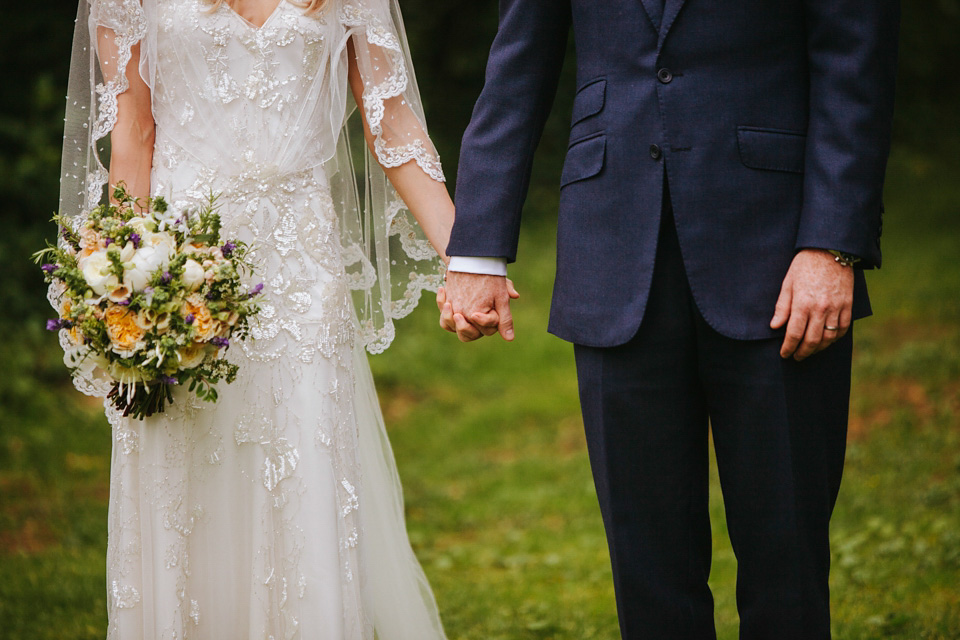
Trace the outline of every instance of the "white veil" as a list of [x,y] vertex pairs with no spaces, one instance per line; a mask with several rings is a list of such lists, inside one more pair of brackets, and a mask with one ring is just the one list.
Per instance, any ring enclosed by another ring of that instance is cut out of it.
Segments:
[[[330,93],[316,102],[328,112],[314,116],[325,121],[330,144],[316,145],[309,162],[330,165],[331,187],[340,218],[342,244],[361,328],[360,340],[371,354],[384,351],[394,339],[394,320],[409,314],[419,301],[423,290],[435,291],[442,280],[441,261],[381,168],[415,161],[433,180],[444,181],[439,158],[426,130],[422,106],[397,0],[328,0],[321,12],[328,20],[334,17],[341,28],[337,42],[330,43],[329,77],[324,78]],[[60,212],[67,216],[79,216],[107,199],[109,135],[117,119],[117,96],[129,87],[123,72],[131,61],[138,62],[141,76],[153,89],[156,70],[157,5],[165,0],[80,0],[68,88],[61,175]],[[362,107],[375,139],[375,156],[366,145],[348,88],[347,43],[351,41],[364,86]],[[136,44],[140,49],[139,61],[133,60]]]
[[[320,14],[343,27],[330,48],[328,112],[321,114],[330,124],[331,145],[310,162],[327,165],[332,197],[338,210],[342,244],[360,328],[356,355],[356,403],[361,470],[360,515],[364,538],[360,584],[366,617],[364,637],[385,640],[420,640],[445,637],[429,586],[407,542],[400,485],[363,348],[374,354],[388,348],[394,337],[394,320],[412,311],[424,290],[436,290],[441,281],[442,263],[380,167],[415,161],[434,180],[444,181],[439,159],[428,135],[397,0],[328,0]],[[157,6],[166,0],[80,0],[68,89],[61,176],[60,212],[78,225],[85,213],[107,199],[110,134],[117,121],[117,96],[128,88],[125,72],[129,64],[138,64],[141,77],[153,90],[157,71]],[[375,153],[368,148],[356,118],[347,80],[349,50],[353,49],[364,85],[362,108],[375,138]],[[92,370],[74,376],[75,386],[88,395],[104,396],[109,388],[101,374]],[[59,310],[59,289],[52,284],[47,298]],[[61,343],[66,350],[78,350],[61,330]]]

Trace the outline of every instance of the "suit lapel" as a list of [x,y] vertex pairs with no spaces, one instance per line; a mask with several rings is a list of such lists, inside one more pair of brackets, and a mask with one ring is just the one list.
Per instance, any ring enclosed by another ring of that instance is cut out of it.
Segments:
[[664,0],[640,0],[650,22],[653,27],[654,31],[659,32],[660,30],[663,11],[663,4]]
[[[661,25],[659,29],[659,35],[658,50],[662,47],[665,40],[679,13],[684,5],[686,0],[665,0]],[[644,5],[652,4],[651,0],[644,0]],[[659,2],[664,0],[655,0]]]

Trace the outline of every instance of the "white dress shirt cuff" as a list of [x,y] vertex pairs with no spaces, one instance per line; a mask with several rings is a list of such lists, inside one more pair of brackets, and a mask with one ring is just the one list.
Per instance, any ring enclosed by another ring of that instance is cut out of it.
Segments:
[[507,276],[507,262],[505,258],[498,257],[451,256],[447,269],[449,271],[500,276]]

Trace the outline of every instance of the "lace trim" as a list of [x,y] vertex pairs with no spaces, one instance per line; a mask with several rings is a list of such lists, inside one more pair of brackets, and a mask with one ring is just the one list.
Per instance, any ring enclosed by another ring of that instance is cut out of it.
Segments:
[[403,95],[410,84],[400,40],[372,12],[349,5],[342,8],[341,19],[346,26],[364,28],[364,35],[369,43],[382,49],[390,56],[391,72],[385,79],[374,86],[366,88],[363,93],[364,110],[370,130],[375,138],[374,146],[378,160],[384,167],[397,167],[413,159],[433,180],[446,182],[440,161],[436,154],[429,150],[423,140],[419,139],[409,144],[396,147],[388,147],[382,136],[386,101]]
[[[123,2],[119,15],[110,15],[110,11],[102,18],[113,18],[109,27],[114,30],[118,56],[116,61],[117,77],[105,83],[96,84],[95,91],[98,96],[96,120],[92,132],[92,145],[95,150],[99,142],[103,139],[115,128],[118,115],[118,96],[130,87],[126,75],[126,70],[132,58],[132,48],[146,36],[147,30],[146,18],[139,2],[130,0]],[[94,163],[93,171],[89,174],[86,187],[86,209],[91,209],[100,204],[103,188],[108,180],[108,172],[97,153],[93,153]],[[97,33],[92,33],[93,39]],[[99,22],[106,24],[103,19]]]
[[408,214],[401,214],[400,211],[407,211],[405,206],[399,199],[389,206],[387,214],[387,227],[389,236],[398,238],[405,254],[414,260],[423,261],[436,259],[437,254],[427,240],[417,234],[415,223],[411,222]]
[[412,312],[419,302],[423,291],[427,291],[436,292],[438,288],[442,283],[442,276],[439,274],[423,274],[411,273],[409,282],[402,298],[391,301],[390,315],[394,318],[402,318]]

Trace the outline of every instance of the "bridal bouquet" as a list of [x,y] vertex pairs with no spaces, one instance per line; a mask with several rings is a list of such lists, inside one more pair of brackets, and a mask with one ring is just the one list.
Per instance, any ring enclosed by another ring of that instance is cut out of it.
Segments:
[[59,318],[47,321],[48,330],[66,330],[69,341],[78,347],[67,363],[75,376],[82,366],[96,365],[114,381],[108,397],[119,411],[140,419],[159,412],[173,399],[172,386],[186,384],[202,400],[217,401],[216,382],[233,382],[239,368],[222,357],[231,340],[247,338],[250,318],[258,312],[262,283],[248,290],[241,282],[240,273],[254,270],[248,258],[249,247],[241,241],[222,241],[214,195],[204,207],[173,213],[162,198],[150,198],[144,211],[120,183],[113,194],[115,202],[94,207],[77,228],[58,214],[53,220],[59,224],[61,241],[34,254],[35,261],[42,264],[46,281],[59,288]]

